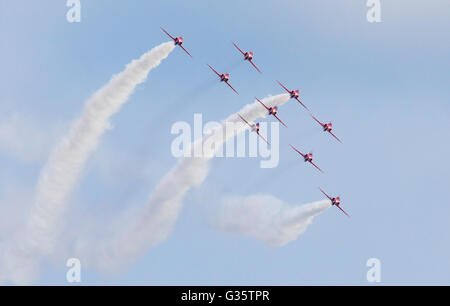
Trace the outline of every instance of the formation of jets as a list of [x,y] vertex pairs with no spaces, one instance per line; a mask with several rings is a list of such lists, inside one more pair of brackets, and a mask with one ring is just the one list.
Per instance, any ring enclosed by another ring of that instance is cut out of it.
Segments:
[[[308,107],[300,100],[300,92],[298,89],[294,90],[290,90],[279,81],[276,82],[289,94],[291,99],[294,99],[299,102],[302,107],[308,111],[310,111]],[[236,43],[232,42],[233,46],[244,56],[244,61],[248,61],[259,73],[262,73],[260,69],[253,62],[254,53],[249,51],[242,51]],[[323,173],[323,170],[316,165],[313,161],[313,153],[303,153],[292,145],[290,145],[292,149],[298,153],[303,158],[304,162],[308,162],[318,170]],[[332,132],[333,127],[331,122],[327,123],[323,123],[310,113],[310,116],[319,124],[320,124],[324,132],[327,132],[338,141],[341,143],[343,142]],[[271,145],[260,133],[260,123],[251,123],[238,113],[241,120],[250,127],[251,131],[254,132],[264,140],[267,144]],[[208,64],[209,68],[218,76],[220,81],[225,83],[237,94],[239,94],[229,82],[230,78],[230,73],[218,73],[212,66]],[[283,126],[287,127],[287,125],[277,116],[278,110],[277,106],[267,107],[262,101],[255,97],[256,100],[266,109],[268,114],[276,118]],[[175,37],[168,33],[165,29],[161,27],[161,30],[171,38],[176,46],[178,46],[191,57],[193,56],[183,47],[183,36]],[[341,202],[340,197],[332,197],[328,195],[320,188],[318,189],[330,200],[331,204],[341,210],[346,216],[350,217],[340,206]]]

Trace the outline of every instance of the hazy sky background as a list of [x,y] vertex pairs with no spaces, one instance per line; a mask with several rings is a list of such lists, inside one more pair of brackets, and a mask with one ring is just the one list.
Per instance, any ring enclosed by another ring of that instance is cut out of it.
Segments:
[[[82,1],[81,23],[67,23],[65,1],[0,1],[0,240],[6,239],[22,220],[32,200],[37,177],[52,147],[81,112],[85,100],[133,59],[168,39],[158,27],[163,26],[174,35],[184,35],[184,46],[194,55],[193,60],[177,48],[157,69],[151,71],[147,83],[139,86],[129,102],[112,120],[113,127],[102,139],[71,199],[71,212],[67,217],[69,229],[82,228],[87,219],[100,223],[130,207],[144,205],[156,183],[177,161],[170,153],[170,145],[175,136],[170,134],[171,125],[178,120],[193,122],[193,113],[202,113],[205,121],[221,120],[258,97],[283,93],[275,78],[294,89],[299,88],[302,101],[323,121],[333,120],[335,132],[343,141],[342,145],[324,132],[294,100],[283,106],[279,113],[290,128],[281,128],[281,159],[278,169],[260,169],[258,159],[215,159],[210,177],[200,188],[188,194],[177,226],[167,241],[150,250],[130,267],[114,278],[106,278],[89,269],[82,269],[83,284],[214,285],[366,285],[366,260],[374,256],[382,261],[382,285],[432,284],[450,285],[450,204],[447,200],[450,180],[450,145],[448,133],[450,129],[450,3],[446,1],[382,1],[382,23],[367,23],[365,1],[300,1],[288,0],[266,1]],[[343,207],[353,216],[350,220],[333,207],[318,217],[300,238],[281,248],[270,248],[255,240],[218,231],[209,225],[205,206],[214,206],[222,196],[268,193],[294,205],[322,199],[318,185],[332,194],[342,194]],[[38,284],[66,284],[65,260],[59,258],[47,263]],[[289,142],[306,151],[314,149],[315,158],[325,174],[305,165],[289,147]],[[239,96],[219,82],[206,63],[231,74],[231,83],[240,92]],[[254,61],[264,73],[260,76],[231,45],[233,39],[243,50],[254,50]]]

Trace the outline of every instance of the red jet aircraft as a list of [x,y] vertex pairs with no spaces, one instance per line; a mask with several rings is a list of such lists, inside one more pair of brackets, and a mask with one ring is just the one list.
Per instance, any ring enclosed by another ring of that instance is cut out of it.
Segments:
[[328,196],[319,186],[320,191],[332,202],[332,205],[338,207],[343,213],[349,217],[350,217],[340,206],[341,200],[340,202],[340,197],[332,197]]
[[295,151],[303,157],[305,162],[309,162],[310,163],[316,168],[323,173],[323,172],[318,166],[314,164],[312,160],[313,160],[313,154],[311,153],[305,154],[301,153],[298,149],[297,150],[294,146],[290,145]]
[[247,52],[242,51],[234,42],[232,42],[235,47],[244,55],[244,60],[246,60],[250,62],[259,73],[262,73],[258,67],[252,62],[253,56],[253,52],[245,51]]
[[282,83],[277,80],[278,84],[284,88],[290,95],[290,97],[296,99],[303,107],[309,111],[308,107],[307,107],[300,101],[299,96],[299,90],[290,90],[285,87]]
[[175,45],[179,45],[188,55],[192,57],[192,55],[182,46],[183,42],[183,38],[182,36],[178,37],[174,37],[169,34],[164,28],[160,27],[164,33],[165,33],[173,40],[174,40]]
[[341,143],[343,142],[336,136],[331,132],[333,127],[331,122],[327,123],[323,123],[318,120],[317,118],[312,115],[310,116],[323,127],[323,131],[328,132],[337,140]]
[[270,145],[268,141],[259,133],[260,129],[260,127],[259,123],[253,124],[251,124],[239,114],[238,115],[246,124],[250,126],[252,132],[256,132],[256,134],[260,136],[266,143]]
[[219,74],[215,69],[208,64],[208,65],[212,71],[214,71],[219,77],[221,82],[225,82],[236,94],[240,94],[228,83],[229,81],[229,74],[227,73],[223,74]]
[[276,119],[286,127],[288,126],[277,116],[277,112],[278,110],[277,106],[269,107],[268,107],[261,101],[257,98],[255,96],[255,99],[265,107],[268,112],[269,115],[273,115]]

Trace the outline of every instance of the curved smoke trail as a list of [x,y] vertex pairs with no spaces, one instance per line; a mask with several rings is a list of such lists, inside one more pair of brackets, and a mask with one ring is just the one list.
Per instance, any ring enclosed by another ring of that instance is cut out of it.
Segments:
[[[215,129],[207,136],[193,144],[193,148],[200,146],[204,148],[203,157],[183,157],[174,168],[165,175],[152,193],[146,206],[137,212],[132,219],[123,223],[117,235],[111,239],[102,242],[94,241],[90,243],[80,243],[81,247],[73,252],[81,254],[90,264],[98,267],[102,270],[109,270],[113,267],[118,268],[134,259],[149,248],[164,240],[170,234],[182,208],[182,200],[187,191],[201,184],[208,174],[210,161],[213,157],[215,149],[228,140],[249,127],[241,121],[236,113],[225,119],[219,127]],[[253,104],[249,104],[238,112],[250,121],[267,116],[267,111],[256,100]],[[267,106],[280,106],[287,102],[290,98],[287,93],[262,99]],[[228,130],[228,123],[234,123],[241,122],[238,129]],[[203,147],[206,143],[213,143],[213,146]],[[226,129],[227,134],[223,134]],[[226,135],[225,139],[222,135]]]
[[315,216],[323,212],[331,206],[330,200],[324,200],[302,205],[293,205],[287,204],[275,197],[270,195],[251,195],[253,196],[242,197],[234,196],[223,199],[218,205],[211,219],[211,225],[225,231],[257,239],[270,246],[275,247],[282,246],[296,239],[304,232]]
[[21,283],[30,281],[37,272],[37,264],[41,256],[51,254],[54,250],[61,226],[60,221],[63,217],[67,208],[66,201],[77,182],[84,167],[85,162],[96,147],[100,138],[108,127],[110,117],[119,111],[121,107],[129,98],[137,86],[145,81],[150,70],[158,66],[170,53],[174,48],[173,42],[166,42],[154,48],[126,66],[125,70],[111,78],[109,82],[92,96],[86,103],[82,115],[74,122],[68,135],[55,147],[40,176],[37,186],[35,201],[24,230],[15,237],[13,244],[9,244],[0,251],[5,267],[1,269],[0,280],[10,280]]

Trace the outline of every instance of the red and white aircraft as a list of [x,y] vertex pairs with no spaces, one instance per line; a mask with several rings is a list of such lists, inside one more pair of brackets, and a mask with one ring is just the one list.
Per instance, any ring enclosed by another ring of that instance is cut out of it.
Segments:
[[246,60],[250,62],[259,73],[262,73],[258,67],[252,62],[253,56],[253,52],[245,51],[247,52],[242,51],[234,42],[232,42],[235,47],[244,55],[244,60]]
[[288,126],[282,121],[281,120],[277,115],[278,110],[277,106],[269,107],[268,107],[261,101],[257,98],[255,96],[255,99],[265,107],[268,112],[269,115],[273,115],[276,119],[286,127]]
[[312,115],[310,116],[323,127],[323,131],[328,132],[337,140],[341,143],[343,142],[336,136],[332,133],[332,124],[331,122],[327,123],[323,123],[318,120],[317,118]]
[[268,141],[259,133],[260,129],[260,125],[259,123],[253,124],[253,123],[251,124],[239,114],[238,115],[246,124],[250,126],[252,132],[256,132],[256,134],[260,136],[266,143],[270,145]]
[[178,37],[174,37],[169,34],[164,28],[160,27],[162,31],[168,35],[172,40],[174,40],[175,45],[179,45],[188,55],[192,57],[192,55],[182,46],[183,42],[183,38],[182,36]]
[[332,202],[332,205],[338,207],[343,213],[349,217],[350,217],[340,206],[341,201],[340,198],[341,197],[332,197],[328,196],[319,186],[320,191]]
[[208,64],[208,65],[212,71],[214,71],[219,77],[221,82],[225,82],[236,94],[240,94],[228,83],[229,81],[229,74],[227,73],[223,74],[225,73],[220,74],[212,67]]
[[290,145],[295,151],[303,157],[305,162],[309,162],[310,163],[316,168],[323,173],[323,172],[318,166],[314,164],[312,160],[313,160],[313,154],[311,153],[305,154],[301,153],[298,149],[297,150],[294,146]]
[[290,90],[285,87],[282,83],[277,80],[278,84],[284,88],[290,95],[290,97],[296,99],[305,109],[309,110],[309,108],[307,107],[300,101],[299,96],[299,90]]

